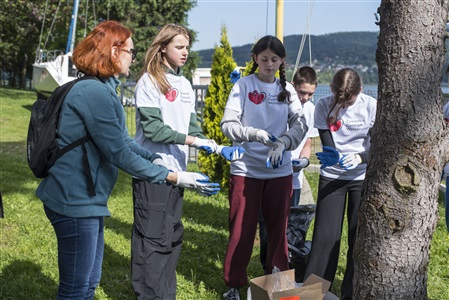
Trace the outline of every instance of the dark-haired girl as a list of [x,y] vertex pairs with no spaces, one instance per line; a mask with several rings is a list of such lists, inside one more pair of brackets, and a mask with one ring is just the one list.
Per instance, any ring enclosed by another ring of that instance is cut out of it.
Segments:
[[[290,206],[292,190],[292,168],[290,151],[296,148],[304,137],[308,129],[303,115],[300,102],[292,85],[285,80],[285,61],[286,54],[284,46],[280,40],[273,36],[265,36],[254,45],[252,53],[253,66],[249,75],[237,80],[229,96],[221,124],[222,132],[233,141],[234,145],[245,148],[245,154],[242,159],[231,163],[230,191],[229,196],[229,226],[230,236],[224,263],[224,278],[226,285],[231,289],[223,295],[227,299],[239,299],[238,289],[248,284],[246,271],[251,255],[258,222],[258,215],[261,208],[266,225],[268,237],[267,272],[271,272],[275,266],[281,270],[289,269],[286,233],[286,227]],[[279,70],[280,78],[274,76]]]

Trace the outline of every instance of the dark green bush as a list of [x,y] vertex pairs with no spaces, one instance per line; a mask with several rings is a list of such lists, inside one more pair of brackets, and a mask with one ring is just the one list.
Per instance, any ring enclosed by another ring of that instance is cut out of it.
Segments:
[[[230,80],[230,74],[237,66],[232,57],[232,48],[228,41],[227,31],[224,25],[221,29],[221,37],[220,46],[216,46],[212,57],[211,76],[211,81],[205,99],[205,103],[203,121],[202,125],[203,133],[208,137],[215,140],[219,145],[232,145],[231,141],[225,137],[221,130],[220,125],[227,99],[233,85]],[[201,171],[209,176],[213,182],[219,182],[224,192],[227,191],[230,172],[230,164],[223,157],[216,155],[206,155],[200,151],[198,158]]]

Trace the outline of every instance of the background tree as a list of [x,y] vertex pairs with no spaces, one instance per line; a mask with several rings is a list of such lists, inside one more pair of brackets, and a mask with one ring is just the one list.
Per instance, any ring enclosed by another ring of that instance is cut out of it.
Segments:
[[[9,86],[14,87],[25,88],[26,78],[31,78],[36,51],[39,47],[43,49],[65,51],[73,5],[73,1],[51,0],[36,0],[32,1],[22,0],[0,1],[0,53],[2,53],[1,67],[8,75]],[[169,22],[180,24],[188,27],[188,13],[196,4],[196,0],[138,0],[80,1],[77,22],[76,41],[78,42],[91,31],[100,20],[117,20],[133,30],[133,37],[136,47],[140,50],[137,61],[132,68],[132,79],[142,68],[146,50],[161,26]],[[183,69],[185,76],[190,79],[200,60],[198,53],[191,51],[187,65]],[[191,31],[193,44],[196,38],[196,32]],[[41,44],[39,45],[41,32],[43,28]],[[2,84],[6,81],[2,72]]]
[[448,2],[439,0],[418,1],[410,0],[399,1],[383,0],[378,10],[380,17],[380,32],[376,59],[379,67],[379,77],[378,110],[373,130],[369,164],[364,185],[364,198],[359,216],[359,225],[354,255],[355,262],[354,299],[427,299],[427,273],[430,243],[437,221],[438,188],[443,165],[449,158],[449,126],[443,122],[441,84],[444,51],[445,29],[447,18]]
[[[223,135],[220,127],[220,123],[223,115],[226,102],[233,85],[230,80],[230,74],[237,66],[232,57],[232,48],[228,41],[226,26],[222,25],[221,34],[220,46],[216,46],[212,57],[211,76],[211,81],[204,102],[204,114],[202,126],[203,132],[206,136],[214,140],[221,145],[231,145],[231,141]],[[200,166],[200,170],[205,173],[210,177],[212,182],[219,182],[223,190],[227,191],[230,171],[230,165],[225,159],[218,155],[210,155],[208,156],[199,151],[198,161]]]
[[[124,0],[100,1],[100,18],[120,21],[126,26],[132,29],[135,47],[139,50],[136,63],[132,65],[131,73],[134,78],[142,68],[146,51],[150,45],[160,28],[167,23],[174,23],[182,25],[188,28],[188,12],[197,5],[195,0]],[[195,52],[190,52],[188,62],[183,68],[183,75],[191,81],[193,73],[199,63],[199,55]],[[193,44],[196,39],[196,31],[190,31]]]
[[[11,87],[25,88],[26,82],[26,76],[30,77],[32,73],[32,64],[35,60],[36,50],[38,46],[42,21],[50,26],[53,16],[57,10],[64,12],[67,8],[67,6],[50,1],[46,7],[44,0],[34,1],[18,0],[0,1],[0,53],[2,53],[2,70],[10,74],[8,80]],[[54,28],[67,28],[68,26],[63,19],[55,18]],[[54,34],[47,44],[52,46],[56,44],[60,41],[60,35]],[[43,44],[47,35],[47,31],[43,31]],[[45,8],[47,8],[47,16],[44,15]],[[68,37],[66,32],[65,38]]]

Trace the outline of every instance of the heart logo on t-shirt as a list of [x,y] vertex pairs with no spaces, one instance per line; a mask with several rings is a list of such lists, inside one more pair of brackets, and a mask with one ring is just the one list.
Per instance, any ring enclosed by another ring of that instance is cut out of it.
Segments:
[[257,105],[263,102],[266,96],[266,94],[264,92],[260,93],[256,90],[255,90],[252,92],[248,93],[248,96],[249,100]]
[[175,100],[177,97],[178,92],[177,90],[173,88],[174,89],[172,89],[165,94],[166,99],[170,102],[176,101]]
[[333,132],[337,131],[342,127],[343,123],[341,119],[338,120],[332,124],[333,123],[329,123],[329,128],[331,132]]

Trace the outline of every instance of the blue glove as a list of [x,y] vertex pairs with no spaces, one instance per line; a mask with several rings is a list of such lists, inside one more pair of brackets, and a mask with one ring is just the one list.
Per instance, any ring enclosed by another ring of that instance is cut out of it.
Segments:
[[337,150],[331,147],[327,146],[323,146],[323,152],[320,152],[316,153],[317,157],[322,165],[320,168],[323,169],[330,166],[337,164],[342,156],[341,155]]
[[339,161],[339,163],[340,167],[346,170],[350,170],[356,168],[362,161],[360,155],[351,153],[349,154],[343,155]]
[[211,183],[209,177],[201,173],[189,172],[182,171],[177,173],[177,181],[175,185],[180,187],[187,188],[195,189],[199,194],[205,196],[209,196],[217,194],[220,190],[218,183]]
[[201,195],[204,196],[208,197],[209,196],[216,195],[220,190],[219,184],[217,183],[213,183],[209,182],[209,178],[206,179],[208,180],[203,181],[199,181],[199,183],[196,189],[196,192]]
[[231,83],[235,84],[238,80],[239,78],[240,80],[241,72],[240,74],[240,69],[241,68],[237,67],[230,73],[230,79]]
[[277,169],[281,164],[282,166],[283,157],[285,150],[285,146],[282,140],[277,140],[274,145],[270,150],[268,154],[268,157],[266,161],[266,168],[270,168],[270,164],[273,168],[273,169]]
[[219,154],[227,160],[232,162],[238,160],[242,158],[245,152],[245,149],[237,146],[234,147],[224,146],[219,145],[217,148],[217,153]]

